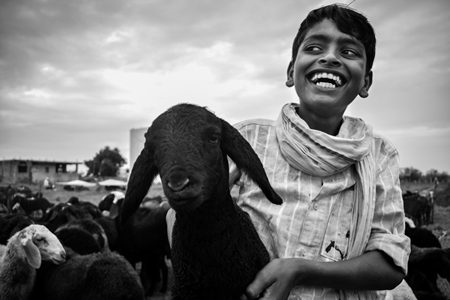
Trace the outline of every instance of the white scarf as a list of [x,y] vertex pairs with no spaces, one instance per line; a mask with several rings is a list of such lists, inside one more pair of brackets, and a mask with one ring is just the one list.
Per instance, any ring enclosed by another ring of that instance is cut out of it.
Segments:
[[373,138],[372,128],[363,121],[359,119],[345,116],[343,125],[347,130],[341,130],[337,136],[332,136],[320,131],[310,129],[306,122],[299,117],[296,113],[297,104],[286,104],[283,108],[277,121],[276,132],[280,147],[282,153],[290,165],[303,172],[313,176],[326,177],[343,171],[351,166],[355,165],[358,176],[354,194],[355,200],[352,231],[350,235],[348,258],[359,256],[364,252],[370,235],[374,211],[375,193],[375,167],[373,157],[370,150]]

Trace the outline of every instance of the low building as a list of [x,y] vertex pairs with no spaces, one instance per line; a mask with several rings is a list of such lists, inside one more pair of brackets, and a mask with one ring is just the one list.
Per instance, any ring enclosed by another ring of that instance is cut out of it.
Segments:
[[82,162],[54,161],[25,159],[9,159],[7,160],[1,160],[0,165],[0,184],[6,184],[31,183],[42,183],[47,176],[51,182],[69,181],[78,179],[78,165],[83,164]]

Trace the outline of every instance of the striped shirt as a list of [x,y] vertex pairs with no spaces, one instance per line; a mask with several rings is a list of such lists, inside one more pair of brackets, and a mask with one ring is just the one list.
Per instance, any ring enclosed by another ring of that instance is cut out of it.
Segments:
[[[272,258],[289,258],[293,257],[325,262],[338,261],[346,258],[349,238],[352,226],[352,215],[356,169],[351,167],[340,173],[325,177],[318,177],[305,174],[288,164],[281,153],[276,138],[275,121],[256,119],[242,122],[234,125],[249,142],[261,160],[272,186],[284,201],[282,205],[274,205],[265,198],[258,186],[249,179],[245,173],[241,175],[233,163],[230,168],[230,180],[239,186],[233,192],[238,193],[237,202],[240,207],[249,214],[261,238]],[[372,228],[366,251],[379,250],[390,256],[395,264],[406,274],[409,254],[409,238],[404,235],[404,213],[399,178],[399,168],[398,153],[389,141],[375,133],[371,149],[376,162],[377,173],[376,182],[376,200]],[[339,291],[327,288],[299,286],[292,290],[289,299],[339,299]],[[354,299],[368,299],[369,293],[354,293]],[[340,129],[345,131],[345,125]]]

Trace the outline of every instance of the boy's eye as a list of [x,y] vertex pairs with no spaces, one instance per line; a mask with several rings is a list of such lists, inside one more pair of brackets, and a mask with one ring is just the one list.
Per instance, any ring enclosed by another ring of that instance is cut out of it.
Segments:
[[305,51],[312,52],[317,51],[321,51],[322,49],[322,48],[316,45],[311,45],[306,47],[305,46]]
[[342,51],[342,55],[343,53],[344,55],[353,57],[354,56],[359,57],[360,55],[357,51],[350,49],[346,49]]

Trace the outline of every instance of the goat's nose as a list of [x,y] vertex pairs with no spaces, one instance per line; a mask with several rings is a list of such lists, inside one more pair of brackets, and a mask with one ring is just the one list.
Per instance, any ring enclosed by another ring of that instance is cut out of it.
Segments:
[[181,178],[173,179],[170,179],[168,182],[168,187],[174,191],[180,191],[186,187],[189,183],[189,178],[185,177]]
[[66,260],[66,252],[65,251],[61,251],[60,255],[63,260]]

